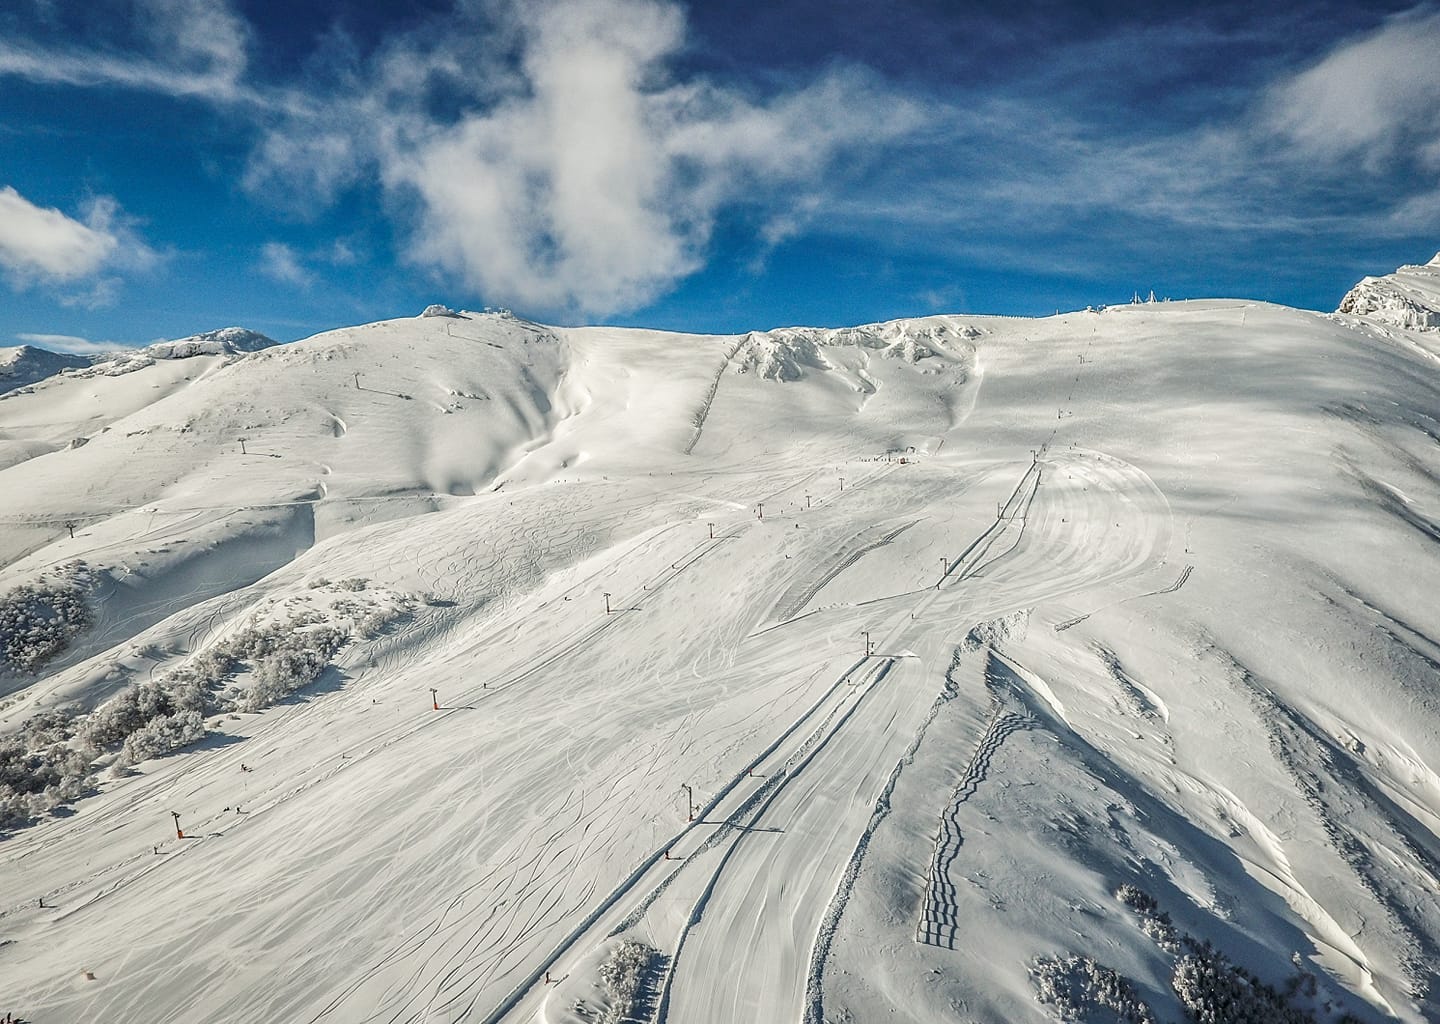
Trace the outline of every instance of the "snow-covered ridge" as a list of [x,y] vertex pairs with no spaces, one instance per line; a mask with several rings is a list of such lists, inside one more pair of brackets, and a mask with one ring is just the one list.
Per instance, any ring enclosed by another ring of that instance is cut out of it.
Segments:
[[97,361],[89,372],[112,376],[130,372],[152,364],[157,360],[172,360],[214,355],[239,355],[257,351],[279,344],[274,340],[257,332],[242,327],[228,327],[179,339],[158,342],[137,350],[116,352]]
[[275,346],[278,342],[258,332],[235,325],[178,339],[157,342],[139,349],[123,349],[88,357],[65,354],[28,346],[0,350],[0,393],[32,386],[60,374],[82,377],[123,375],[152,365],[159,360],[176,360],[202,356],[242,355]]
[[1381,277],[1366,277],[1346,294],[1337,309],[1337,313],[1368,317],[1396,327],[1417,330],[1440,328],[1440,252],[1426,265],[1403,265],[1395,273]]
[[979,337],[981,332],[975,327],[932,318],[928,320],[904,320],[836,329],[801,327],[783,328],[747,334],[736,353],[734,364],[736,373],[754,373],[762,379],[781,381],[799,380],[803,375],[803,367],[830,369],[835,364],[824,355],[827,348],[861,348],[875,351],[884,357],[915,364],[942,351],[956,352],[965,349],[970,340]]
[[19,346],[8,348],[0,348],[0,393],[37,382],[68,368],[78,368],[90,365],[90,360],[84,357],[54,352],[31,346]]
[[179,339],[154,343],[139,352],[156,359],[177,359],[200,355],[247,353],[274,346],[279,343],[259,332],[236,326],[232,326]]

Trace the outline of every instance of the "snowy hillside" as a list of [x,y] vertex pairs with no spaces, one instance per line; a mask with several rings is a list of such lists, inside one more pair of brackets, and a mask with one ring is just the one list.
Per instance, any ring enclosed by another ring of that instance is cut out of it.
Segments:
[[1440,478],[1440,346],[1419,319],[1391,316],[1390,291],[1424,306],[1432,268],[1404,268],[1330,316],[1238,299],[1146,304],[1039,319],[939,316],[838,330],[788,328],[726,337],[541,326],[505,314],[437,313],[333,331],[293,344],[149,360],[122,374],[63,373],[0,403],[0,991],[28,1021],[673,1022],[1432,1020],[1440,1016]]

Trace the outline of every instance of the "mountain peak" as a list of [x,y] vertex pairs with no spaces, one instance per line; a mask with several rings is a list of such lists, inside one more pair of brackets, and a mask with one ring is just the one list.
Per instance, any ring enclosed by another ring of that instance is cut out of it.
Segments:
[[276,341],[258,332],[237,326],[231,326],[169,341],[158,342],[138,351],[153,358],[184,358],[195,355],[243,353],[256,351],[276,345]]
[[53,375],[62,369],[89,366],[90,360],[86,357],[54,352],[28,345],[22,345],[16,347],[0,348],[0,393],[26,386]]

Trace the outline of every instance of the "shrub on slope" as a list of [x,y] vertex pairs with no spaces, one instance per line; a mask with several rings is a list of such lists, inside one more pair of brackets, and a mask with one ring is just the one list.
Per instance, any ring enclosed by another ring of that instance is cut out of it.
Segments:
[[268,621],[256,620],[227,639],[216,642],[181,665],[150,680],[132,684],[85,715],[50,711],[30,719],[17,735],[0,741],[0,829],[12,827],[93,791],[101,759],[109,756],[117,769],[172,753],[204,738],[206,716],[264,709],[316,680],[351,638],[368,638],[415,606],[415,600],[405,595],[373,591],[360,597],[365,581],[348,580],[338,585],[321,585],[325,592],[312,598],[318,604]]
[[93,619],[85,596],[92,579],[86,563],[76,561],[33,582],[16,587],[0,598],[0,672],[33,673],[66,650],[72,639],[91,624]]
[[639,1019],[642,1006],[645,977],[656,951],[646,944],[629,939],[616,946],[598,972],[609,997],[609,1006],[597,1020],[597,1024],[618,1024]]
[[[1290,1001],[1300,993],[1313,999],[1317,991],[1315,976],[1303,971],[1293,976],[1284,994],[1217,950],[1208,940],[1200,940],[1178,929],[1153,896],[1127,883],[1115,891],[1116,898],[1139,917],[1141,930],[1163,951],[1174,957],[1170,985],[1192,1024],[1316,1024],[1316,1016]],[[1031,977],[1038,999],[1054,1008],[1061,1021],[1127,1024],[1154,1024],[1157,1017],[1130,980],[1088,956],[1041,957],[1031,965]],[[1359,1024],[1347,1013],[1339,1018],[1339,1024]]]

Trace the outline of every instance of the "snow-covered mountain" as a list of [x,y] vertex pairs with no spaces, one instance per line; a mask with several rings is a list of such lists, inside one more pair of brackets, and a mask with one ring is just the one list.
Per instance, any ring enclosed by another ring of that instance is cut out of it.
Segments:
[[[0,806],[0,976],[15,1010],[36,1021],[665,1021],[1434,1020],[1440,1013],[1440,545],[1440,373],[1434,332],[1351,296],[1333,316],[1238,299],[1145,304],[1038,319],[938,316],[837,330],[786,328],[730,337],[542,326],[504,314],[429,315],[337,330],[291,344],[150,360],[124,373],[65,372],[0,402]],[[1418,298],[1423,267],[1378,280]]]
[[260,333],[242,327],[228,327],[179,339],[156,342],[142,348],[124,348],[89,356],[53,352],[31,346],[0,348],[0,392],[38,383],[63,372],[85,376],[104,375],[115,376],[148,366],[156,360],[188,359],[198,356],[234,356],[273,346],[278,342]]
[[58,353],[27,345],[0,349],[0,394],[30,384],[51,376],[66,368],[76,368],[89,365],[89,360],[80,356]]
[[[0,468],[61,448],[76,448],[88,442],[91,428],[127,413],[160,397],[148,392],[159,391],[163,394],[243,355],[276,345],[276,341],[246,328],[231,327],[135,349],[123,349],[86,358],[27,348],[0,351],[28,354],[16,360],[27,379],[6,389],[0,387],[0,400],[36,395],[22,403],[25,412],[11,418],[9,428],[0,432]],[[159,362],[175,364],[163,371],[146,377],[143,386],[86,389],[75,381],[120,377],[155,366]],[[102,392],[113,397],[101,399]]]

